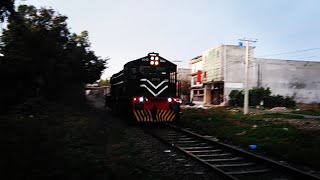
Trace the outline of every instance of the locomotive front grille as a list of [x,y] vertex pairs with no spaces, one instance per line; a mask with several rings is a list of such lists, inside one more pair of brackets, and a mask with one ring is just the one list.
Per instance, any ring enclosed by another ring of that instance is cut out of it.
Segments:
[[156,119],[158,119],[166,122],[167,121],[173,121],[176,115],[174,111],[172,110],[158,110],[156,115]]
[[176,116],[176,115],[175,111],[171,110],[157,110],[156,109],[154,117],[152,114],[152,111],[150,110],[132,110],[134,111],[134,115],[137,121],[140,122],[170,122],[174,120]]

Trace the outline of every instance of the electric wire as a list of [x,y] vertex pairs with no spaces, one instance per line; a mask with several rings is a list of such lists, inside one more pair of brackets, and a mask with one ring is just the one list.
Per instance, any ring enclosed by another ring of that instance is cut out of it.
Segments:
[[290,54],[298,53],[303,52],[309,51],[320,50],[320,48],[309,48],[311,49],[306,49],[293,51],[289,52],[279,53],[273,54],[261,55],[261,57],[267,57],[276,56]]

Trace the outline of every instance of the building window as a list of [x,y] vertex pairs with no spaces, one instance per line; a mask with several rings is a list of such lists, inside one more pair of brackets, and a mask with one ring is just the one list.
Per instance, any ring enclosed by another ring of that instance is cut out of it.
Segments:
[[203,101],[203,96],[194,96],[193,99],[193,101]]
[[193,90],[193,94],[196,96],[203,96],[204,92],[204,90]]
[[193,90],[193,96],[192,101],[203,101],[204,97],[203,94],[203,90],[200,90],[196,89],[198,90]]
[[193,90],[193,94],[196,95],[197,95],[197,90]]

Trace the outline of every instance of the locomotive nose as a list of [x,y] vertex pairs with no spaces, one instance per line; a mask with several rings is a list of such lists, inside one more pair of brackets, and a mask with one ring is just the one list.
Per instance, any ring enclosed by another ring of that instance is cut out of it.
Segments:
[[157,109],[156,105],[154,105],[151,110],[152,119],[155,121],[156,119]]
[[144,105],[143,102],[139,102],[135,104],[136,109],[140,110],[144,109]]
[[170,105],[170,109],[171,109],[175,111],[176,111],[180,110],[180,105],[177,103],[172,104]]

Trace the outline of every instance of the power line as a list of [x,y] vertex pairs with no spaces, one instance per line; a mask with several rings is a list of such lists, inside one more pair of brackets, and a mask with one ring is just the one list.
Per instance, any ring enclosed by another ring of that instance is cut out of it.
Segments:
[[311,51],[316,50],[320,50],[320,48],[311,48],[309,49],[299,50],[288,52],[274,54],[262,55],[264,57],[276,56],[290,54],[302,52]]
[[[269,59],[284,60],[298,61],[302,61],[307,59],[319,57],[320,55],[318,54],[309,54],[311,55],[303,54],[305,55],[299,54],[301,55],[291,56],[285,57],[269,58],[261,58],[264,59]],[[255,59],[260,59],[261,57],[257,58]]]
[[320,57],[320,55],[313,55],[315,56],[311,56],[303,58],[304,59],[308,59],[318,57]]

